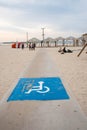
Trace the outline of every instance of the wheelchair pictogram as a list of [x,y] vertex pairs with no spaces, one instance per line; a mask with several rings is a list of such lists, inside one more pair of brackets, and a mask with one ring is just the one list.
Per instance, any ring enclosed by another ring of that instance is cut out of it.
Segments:
[[33,86],[28,88],[30,89],[26,92],[24,93],[28,94],[32,92],[33,91],[35,91],[39,93],[46,93],[50,91],[50,88],[46,86],[42,85],[45,83],[42,81],[37,82],[40,84],[37,86]]
[[64,87],[64,86],[60,78],[58,77],[42,77],[40,78],[20,78],[13,91],[9,97],[8,96],[7,102],[11,101],[15,101],[20,100],[18,101],[31,100],[45,100],[43,101],[48,100],[63,100],[70,99],[65,88]]

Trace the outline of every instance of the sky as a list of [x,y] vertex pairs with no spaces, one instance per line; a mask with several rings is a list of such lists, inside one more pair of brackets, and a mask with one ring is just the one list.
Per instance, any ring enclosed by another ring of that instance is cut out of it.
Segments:
[[65,38],[71,36],[80,37],[82,34],[87,32],[87,0],[0,0],[0,42],[7,41],[26,41],[27,39],[27,32],[28,34],[28,39],[35,37],[39,39],[42,39],[42,28],[44,28],[44,33],[45,38],[49,37],[56,38],[60,36]]

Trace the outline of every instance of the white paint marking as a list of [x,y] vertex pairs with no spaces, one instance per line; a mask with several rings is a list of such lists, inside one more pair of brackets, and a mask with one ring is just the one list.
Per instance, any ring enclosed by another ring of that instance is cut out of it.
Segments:
[[[39,86],[34,86],[31,88],[26,92],[24,93],[28,94],[33,91],[35,91],[39,93],[46,93],[50,91],[49,87],[45,86],[43,86],[44,82],[42,81],[38,82],[39,84]],[[46,90],[43,90],[44,87]]]

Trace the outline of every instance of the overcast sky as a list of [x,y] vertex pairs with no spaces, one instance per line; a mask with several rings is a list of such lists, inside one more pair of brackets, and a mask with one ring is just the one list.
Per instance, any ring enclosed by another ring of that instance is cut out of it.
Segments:
[[14,41],[18,40],[25,41],[26,39],[26,32],[28,32],[28,35],[29,39],[33,37],[38,37],[36,38],[42,39],[42,29],[40,28],[45,28],[44,33],[45,31],[45,38],[50,37],[51,37],[55,38],[60,36],[67,37],[72,35],[73,36],[79,37],[80,36],[87,31],[87,0],[0,0],[0,42],[3,41],[9,41],[14,40]]

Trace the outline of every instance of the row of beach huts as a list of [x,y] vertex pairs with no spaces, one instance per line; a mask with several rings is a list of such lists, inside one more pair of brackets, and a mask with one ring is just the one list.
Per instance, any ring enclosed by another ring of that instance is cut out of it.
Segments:
[[87,38],[87,34],[83,34],[81,37],[77,38],[71,36],[66,38],[60,37],[54,39],[50,37],[47,38],[43,40],[40,40],[36,38],[32,38],[26,42],[16,42],[12,43],[12,48],[18,48],[22,47],[23,43],[26,48],[27,46],[28,48],[29,44],[33,44],[33,42],[36,46],[37,47],[51,47],[66,46],[84,46],[85,42],[86,44]]

